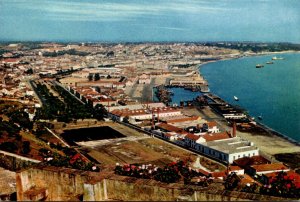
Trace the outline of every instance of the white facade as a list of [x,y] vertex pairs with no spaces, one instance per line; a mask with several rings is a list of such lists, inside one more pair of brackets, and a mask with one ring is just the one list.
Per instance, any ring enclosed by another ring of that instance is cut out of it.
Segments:
[[244,169],[241,169],[237,170],[231,170],[230,169],[229,174],[233,172],[234,172],[238,175],[244,175],[245,174]]
[[146,114],[132,115],[131,115],[128,117],[132,119],[147,120],[152,119],[152,114],[148,114],[144,113]]
[[286,172],[290,171],[291,170],[287,168],[287,169],[274,170],[262,171],[256,172],[257,175],[268,174],[268,173],[281,172],[281,171]]
[[159,114],[159,117],[166,117],[177,116],[181,115],[181,111],[180,110],[176,111],[166,111],[160,110],[158,114],[158,112],[155,112],[153,113],[155,117],[158,117]]
[[245,157],[250,157],[259,155],[259,149],[253,145],[253,143],[241,139],[237,137],[235,138],[231,138],[222,140],[210,141],[212,142],[196,143],[195,145],[195,149],[202,153],[203,153],[217,159],[228,162],[229,163],[233,163],[234,160]]
[[219,133],[220,131],[218,127],[216,126],[212,126],[214,127],[208,128],[208,132],[211,133]]
[[240,158],[247,157],[258,156],[259,154],[259,149],[257,149],[255,150],[247,151],[243,152],[239,152],[231,154],[229,154],[229,158],[228,162],[231,163],[233,163],[233,161],[238,159]]
[[244,114],[223,114],[224,118],[229,119],[239,119],[246,118],[246,115]]

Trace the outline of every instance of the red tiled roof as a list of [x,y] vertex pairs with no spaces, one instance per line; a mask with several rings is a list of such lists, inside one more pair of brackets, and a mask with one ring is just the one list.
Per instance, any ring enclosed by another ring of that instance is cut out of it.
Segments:
[[8,58],[3,60],[1,61],[6,63],[9,62],[18,62],[19,60],[15,58]]
[[154,113],[159,112],[160,114],[164,113],[175,112],[181,111],[180,110],[175,108],[169,107],[153,107],[152,110]]
[[226,171],[221,171],[219,172],[215,172],[211,173],[213,177],[217,178],[218,177],[223,177],[223,178],[227,176],[226,173]]
[[245,169],[240,168],[242,167],[236,166],[229,166],[229,170],[232,171],[243,170]]
[[169,124],[163,123],[161,123],[156,126],[157,127],[163,129],[170,132],[181,132],[184,130],[182,129],[177,127]]
[[216,133],[210,134],[206,134],[202,136],[207,142],[212,141],[226,139],[230,138],[230,135],[226,132],[222,132],[224,133]]
[[171,119],[168,119],[167,122],[172,123],[180,122],[191,121],[197,120],[199,117],[197,116],[193,116],[191,117],[183,117]]
[[266,164],[271,163],[270,161],[261,156],[253,156],[251,157],[245,157],[238,159],[234,161],[234,164],[239,166],[242,167],[246,167],[252,165]]
[[250,184],[255,183],[259,184],[260,186],[260,183],[256,181],[248,175],[246,174],[243,175],[239,178],[241,179],[240,184],[245,185],[248,183]]
[[256,172],[264,171],[268,171],[285,170],[289,168],[282,163],[273,163],[271,164],[266,164],[254,165],[250,166],[256,170]]
[[145,110],[142,109],[138,110],[130,110],[126,109],[120,110],[116,109],[112,111],[111,112],[111,113],[116,115],[119,116],[128,116],[143,115],[150,115],[150,113],[149,113]]
[[216,122],[208,122],[207,124],[209,128],[212,128],[218,125],[217,124]]
[[195,141],[199,139],[200,137],[201,139],[201,136],[193,135],[195,134],[188,133],[185,137],[185,138],[190,139]]

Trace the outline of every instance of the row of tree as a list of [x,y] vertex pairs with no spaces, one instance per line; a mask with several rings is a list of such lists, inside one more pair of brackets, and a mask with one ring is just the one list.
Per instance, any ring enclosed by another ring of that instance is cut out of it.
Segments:
[[[94,73],[96,74],[89,74],[88,76],[88,80],[91,81],[97,81],[101,79],[101,77],[99,73]],[[113,78],[109,75],[108,75],[105,77],[104,78],[108,79]]]
[[52,89],[56,91],[60,96],[64,100],[62,101],[57,97],[52,94],[49,90],[46,85],[42,84],[37,84],[37,89],[36,87],[37,92],[40,96],[43,101],[43,107],[36,112],[35,120],[43,119],[50,120],[56,119],[59,121],[68,123],[73,120],[91,118],[95,118],[99,120],[102,120],[106,113],[107,113],[105,109],[102,105],[99,105],[94,108],[91,106],[82,103],[60,86],[52,86]]

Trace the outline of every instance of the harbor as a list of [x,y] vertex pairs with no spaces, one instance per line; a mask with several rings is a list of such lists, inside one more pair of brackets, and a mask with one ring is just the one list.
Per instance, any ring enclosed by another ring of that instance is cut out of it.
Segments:
[[[299,53],[281,53],[280,56],[276,55],[267,55],[248,57],[232,60],[221,61],[204,65],[200,69],[201,73],[209,83],[209,87],[213,93],[217,95],[230,104],[234,105],[238,104],[234,97],[235,96],[239,98],[238,105],[247,110],[247,114],[260,123],[258,125],[267,126],[266,130],[272,131],[279,134],[279,136],[292,141],[290,142],[299,142],[299,136],[300,128],[297,117],[300,117],[299,103],[295,97],[299,97],[299,82],[292,78],[283,80],[281,75],[294,75],[299,73],[299,69],[294,68],[299,58]],[[256,71],[255,64],[265,64],[267,61],[272,61],[271,68],[263,68],[262,71]],[[233,79],[227,80],[234,71],[235,76]],[[274,83],[280,84],[275,87]],[[215,101],[221,101],[215,98]],[[290,89],[288,92],[286,89]]]
[[190,106],[197,97],[203,94],[202,92],[196,91],[192,91],[186,88],[171,86],[173,87],[161,85],[154,88],[154,94],[153,101],[159,101],[164,103],[169,106]]

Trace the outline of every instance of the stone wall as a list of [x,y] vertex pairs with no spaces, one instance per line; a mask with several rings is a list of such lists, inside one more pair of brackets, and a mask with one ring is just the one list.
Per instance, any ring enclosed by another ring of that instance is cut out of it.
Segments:
[[105,179],[95,184],[84,184],[84,194],[83,199],[87,201],[99,201],[111,199],[115,200],[128,201],[150,201],[148,200],[157,201],[173,201],[182,196],[185,190],[178,187],[164,186],[159,186],[159,183],[155,182],[151,180],[133,179],[133,182],[128,182],[127,180]]
[[242,192],[235,192],[223,190],[211,187],[206,188],[198,186],[189,186],[179,183],[170,184],[162,183],[154,180],[140,179],[129,177],[115,175],[111,173],[98,172],[86,172],[64,168],[46,167],[40,165],[17,173],[17,199],[22,201],[29,200],[39,200],[62,201],[72,200],[97,201],[117,200],[128,201],[179,201],[225,201],[260,200],[277,201],[285,199]]
[[16,154],[10,153],[11,152],[0,151],[0,167],[13,171],[17,171],[23,169],[23,168],[27,168],[38,163],[40,163],[40,161],[24,157]]
[[61,201],[79,199],[83,194],[83,183],[89,180],[89,176],[85,172],[76,170],[69,169],[65,169],[53,167],[47,167],[42,169],[36,168],[31,168],[27,170],[23,171],[17,173],[16,179],[17,187],[17,199],[22,201],[27,200],[31,200],[35,198],[42,190],[44,199],[52,201],[59,200]]

